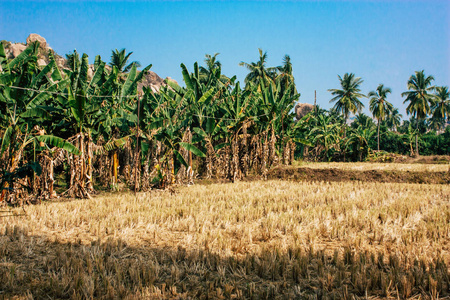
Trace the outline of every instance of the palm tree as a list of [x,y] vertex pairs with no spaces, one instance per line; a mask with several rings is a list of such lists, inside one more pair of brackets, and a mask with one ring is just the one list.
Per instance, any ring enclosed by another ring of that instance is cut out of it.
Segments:
[[247,68],[250,72],[245,79],[245,83],[247,84],[251,82],[259,85],[260,81],[262,81],[266,87],[270,84],[273,84],[277,69],[273,67],[266,67],[267,59],[267,52],[263,53],[262,49],[258,49],[260,57],[258,62],[254,62],[248,63],[242,62],[238,64]]
[[[283,59],[283,65],[276,68],[280,73],[276,78],[276,80],[280,82],[282,90],[283,91],[287,89],[291,83],[294,83],[293,70],[290,56],[289,55],[285,55]],[[293,89],[293,94],[297,93],[297,89]]]
[[333,108],[338,112],[342,114],[346,123],[350,114],[359,111],[364,107],[363,103],[359,99],[367,96],[360,93],[359,85],[364,81],[359,77],[355,77],[354,73],[346,73],[343,78],[338,75],[342,89],[328,89],[334,97],[329,102],[336,102]]
[[386,87],[386,89],[383,84],[379,84],[376,90],[369,92],[368,96],[370,99],[370,104],[369,108],[373,115],[377,120],[377,150],[380,151],[380,122],[384,120],[388,114],[393,108],[392,104],[386,100],[387,94],[391,93],[391,89]]
[[386,119],[387,124],[388,128],[393,129],[395,130],[393,131],[397,131],[398,126],[402,125],[401,124],[401,120],[403,116],[404,115],[400,114],[398,108],[393,108],[390,112],[389,110]]
[[[338,112],[342,114],[344,118],[344,139],[346,139],[346,124],[350,113],[355,113],[361,110],[364,106],[362,102],[358,99],[365,97],[365,95],[360,93],[359,85],[364,81],[359,77],[355,77],[355,74],[351,73],[345,73],[343,78],[338,75],[342,89],[328,89],[334,97],[329,102],[336,102],[333,108]],[[345,150],[344,152],[344,162],[345,160]]]
[[440,124],[439,129],[445,124],[446,118],[448,118],[450,114],[450,94],[447,87],[441,86],[443,87],[436,87],[435,100],[431,107],[433,112],[433,118]]
[[[436,88],[433,86],[431,86],[431,82],[434,80],[434,76],[426,76],[423,71],[416,71],[414,75],[411,76],[407,83],[408,91],[402,93],[402,97],[406,97],[403,103],[409,103],[406,109],[407,114],[412,114],[416,119],[420,120],[424,120],[431,111],[430,106],[433,101],[433,95],[430,93]],[[418,156],[419,155],[418,146],[418,138],[416,135],[416,151],[415,155]],[[418,132],[418,128],[419,122],[417,122],[416,128],[416,132]]]
[[354,121],[351,123],[351,127],[356,130],[359,126],[370,127],[372,130],[375,126],[375,124],[372,118],[369,116],[363,113],[358,113],[355,117]]
[[129,58],[133,52],[129,52],[127,55],[125,48],[124,48],[120,50],[120,51],[116,49],[112,51],[110,66],[112,67],[116,66],[120,73],[125,73],[129,71],[130,71],[133,65],[133,63],[137,67],[141,67],[141,66],[140,62],[136,61],[134,61],[127,65]]
[[427,126],[429,130],[439,131],[443,126],[444,125],[444,121],[445,119],[437,117],[438,116],[432,115],[427,121]]
[[209,54],[205,54],[205,59],[204,61],[206,65],[206,67],[201,66],[199,67],[200,71],[200,73],[208,75],[210,75],[214,69],[221,68],[221,64],[220,61],[216,60],[216,57],[221,53],[216,53],[212,56]]
[[213,55],[206,54],[204,62],[205,62],[206,66],[199,66],[199,79],[200,83],[207,85],[210,81],[213,85],[218,83],[218,81],[223,84],[232,83],[229,78],[221,73],[221,62],[216,59],[219,54],[218,52]]

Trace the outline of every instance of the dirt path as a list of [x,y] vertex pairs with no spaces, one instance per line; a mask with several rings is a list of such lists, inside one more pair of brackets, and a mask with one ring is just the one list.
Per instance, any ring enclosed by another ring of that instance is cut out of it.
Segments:
[[268,175],[268,179],[282,179],[302,181],[332,181],[336,182],[349,181],[380,182],[413,183],[438,184],[450,184],[450,172],[432,172],[410,171],[380,170],[346,170],[334,168],[322,169],[315,169],[304,167],[292,168],[294,167],[277,167],[269,171]]

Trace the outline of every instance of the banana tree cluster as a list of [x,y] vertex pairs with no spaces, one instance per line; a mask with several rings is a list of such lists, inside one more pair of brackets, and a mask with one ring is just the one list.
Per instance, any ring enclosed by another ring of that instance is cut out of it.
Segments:
[[[0,135],[1,139],[0,160],[0,168],[2,172],[0,191],[1,190],[0,202],[7,201],[12,203],[21,201],[24,197],[20,196],[25,192],[24,187],[36,194],[42,193],[53,194],[53,163],[45,170],[37,166],[37,155],[52,157],[56,149],[62,149],[71,154],[80,154],[79,150],[71,143],[60,137],[46,133],[44,126],[51,122],[53,107],[48,104],[64,82],[61,73],[50,53],[51,62],[41,70],[37,65],[37,54],[39,45],[36,41],[15,58],[11,60],[7,59],[3,46],[0,44],[0,63],[1,67],[0,84]],[[39,180],[35,178],[33,171],[44,172],[43,176],[48,178],[44,192],[39,187]],[[28,169],[28,173],[23,171]]]
[[223,75],[220,64],[211,55],[205,68],[195,63],[191,73],[183,63],[181,67],[185,88],[170,80],[156,93],[145,87],[138,91],[138,85],[152,65],[139,72],[133,63],[126,74],[114,64],[108,65],[97,55],[93,65],[89,65],[88,55],[75,52],[67,55],[67,66],[59,70],[53,55],[49,52],[49,65],[37,67],[38,44],[34,43],[13,60],[8,59],[2,46],[0,50],[1,73],[0,78],[0,116],[2,187],[2,200],[11,195],[19,196],[18,184],[12,179],[17,176],[21,186],[29,185],[28,197],[50,198],[55,196],[55,177],[66,181],[64,195],[71,197],[88,198],[100,187],[117,190],[121,183],[143,190],[170,185],[177,182],[192,183],[196,177],[212,178],[221,177],[235,181],[251,174],[265,175],[270,167],[279,163],[292,163],[296,143],[301,142],[298,138],[299,124],[294,122],[293,106],[299,96],[292,81],[286,81],[285,77],[268,85],[263,82],[250,82],[242,89],[236,78]]
[[292,92],[296,89],[292,82],[288,88],[282,88],[282,83],[267,85],[262,81],[256,84],[249,82],[243,90],[235,77],[229,78],[221,74],[220,65],[207,67],[208,72],[203,73],[196,62],[192,73],[181,63],[182,74],[186,87],[182,87],[171,81],[157,93],[145,88],[142,101],[140,126],[142,133],[145,153],[152,153],[145,156],[144,170],[157,169],[163,185],[177,181],[192,181],[194,175],[206,178],[221,177],[235,181],[243,178],[251,173],[265,175],[270,167],[278,163],[292,163],[296,142],[300,141],[297,136],[299,126],[294,122],[292,109],[300,94]]

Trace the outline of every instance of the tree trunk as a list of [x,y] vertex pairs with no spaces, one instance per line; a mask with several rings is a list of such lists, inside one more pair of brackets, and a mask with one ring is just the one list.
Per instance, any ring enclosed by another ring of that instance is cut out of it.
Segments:
[[263,135],[262,155],[261,169],[261,173],[263,176],[265,181],[267,178],[267,167],[269,156],[269,134],[267,130]]
[[[344,144],[346,141],[346,132],[347,120],[347,116],[345,116],[344,127]],[[346,150],[344,146],[344,163],[346,160]]]
[[272,124],[270,139],[269,142],[269,149],[268,166],[269,168],[276,163],[276,140],[275,131]]
[[49,198],[50,200],[53,196],[54,188],[54,166],[52,157],[50,155],[49,170]]
[[283,154],[283,163],[284,165],[288,165],[289,164],[290,152],[290,141],[288,141],[284,144],[284,148],[283,151],[284,149],[282,156]]
[[175,154],[171,153],[169,163],[169,172],[170,176],[169,183],[173,185],[175,182],[175,168],[174,159],[174,155]]
[[362,154],[363,154],[361,145],[360,144],[359,142],[358,144],[358,153],[360,163],[362,160]]
[[193,164],[192,153],[193,152],[189,151],[188,156],[188,165],[189,165],[187,174],[188,176],[188,182],[189,184],[193,184]]
[[84,188],[85,186],[85,160],[84,141],[84,134],[80,129],[80,143],[81,161],[81,169],[80,178],[81,178],[80,182],[81,188]]
[[141,163],[140,156],[140,150],[137,145],[136,147],[136,151],[134,154],[134,188],[135,194],[140,188],[141,168],[140,161]]
[[295,158],[296,143],[293,141],[291,141],[290,144],[290,150],[289,165],[292,165]]
[[418,132],[419,123],[419,119],[415,120],[417,121],[416,130],[415,142],[416,146],[416,151],[415,156],[417,157],[419,156],[418,143],[418,138],[419,130]]
[[93,154],[92,143],[92,139],[89,130],[88,135],[88,139],[86,151],[87,151],[88,158],[88,162],[86,176],[88,180],[87,187],[87,188],[89,192],[93,192],[94,191],[93,180],[93,173],[92,160]]
[[248,151],[247,128],[247,124],[246,122],[243,126],[242,131],[241,150],[241,167],[242,173],[244,177],[248,176],[249,158]]
[[380,121],[378,118],[377,134],[377,150],[380,151]]
[[238,134],[237,131],[234,135],[234,137],[231,142],[231,168],[232,172],[231,177],[232,182],[234,182],[239,179],[240,179],[239,172],[239,151],[238,138]]
[[115,189],[118,182],[118,171],[119,163],[117,151],[116,149],[113,154],[113,181],[112,183]]

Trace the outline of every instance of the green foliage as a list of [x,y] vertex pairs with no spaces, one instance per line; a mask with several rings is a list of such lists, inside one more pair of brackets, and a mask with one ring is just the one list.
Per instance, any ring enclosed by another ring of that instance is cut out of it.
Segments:
[[[222,65],[217,59],[218,54],[206,55],[204,67],[195,62],[191,70],[185,64],[180,65],[185,87],[168,80],[157,93],[144,86],[138,95],[138,85],[150,69],[151,64],[139,72],[137,62],[128,63],[131,54],[124,49],[112,51],[110,67],[98,55],[90,66],[87,54],[71,53],[67,55],[67,69],[60,71],[52,54],[48,65],[41,67],[37,66],[38,43],[31,45],[14,59],[7,59],[2,44],[0,48],[0,121],[2,169],[16,176],[26,173],[15,173],[25,161],[31,163],[40,152],[51,147],[58,147],[72,154],[80,155],[86,170],[87,153],[103,156],[113,153],[117,163],[117,155],[127,151],[127,158],[121,160],[119,164],[130,164],[132,148],[140,163],[147,164],[152,160],[153,166],[147,171],[162,187],[182,170],[217,168],[221,161],[221,174],[234,172],[233,179],[240,172],[245,175],[250,168],[257,168],[261,174],[282,158],[286,162],[285,153],[295,152],[295,146],[303,148],[305,154],[316,160],[364,160],[377,145],[374,135],[377,128],[380,150],[404,154],[412,153],[412,144],[416,138],[423,154],[449,154],[449,131],[439,134],[428,129],[442,130],[448,114],[448,87],[437,88],[434,94],[430,83],[433,78],[418,72],[409,79],[405,102],[409,102],[408,114],[413,114],[413,118],[401,124],[401,115],[386,99],[389,89],[380,84],[376,91],[369,93],[370,107],[377,124],[367,115],[357,114],[348,132],[346,123],[350,115],[359,112],[363,106],[360,86],[363,80],[352,73],[339,77],[341,89],[330,89],[335,105],[328,111],[319,108],[295,123],[293,109],[300,97],[294,80],[291,59],[286,54],[280,67],[267,67],[267,54],[259,48],[259,61],[241,64],[249,69],[243,89],[235,77],[222,75]],[[85,138],[90,148],[77,148],[69,141],[78,138],[74,144],[79,145]],[[432,113],[433,119],[425,120]]]
[[355,114],[357,112],[361,110],[364,106],[360,99],[367,96],[360,93],[360,86],[363,81],[360,77],[355,77],[354,73],[346,73],[343,78],[338,75],[338,79],[339,79],[342,89],[328,89],[334,97],[329,102],[335,102],[334,109],[343,115],[345,122],[351,113]]

